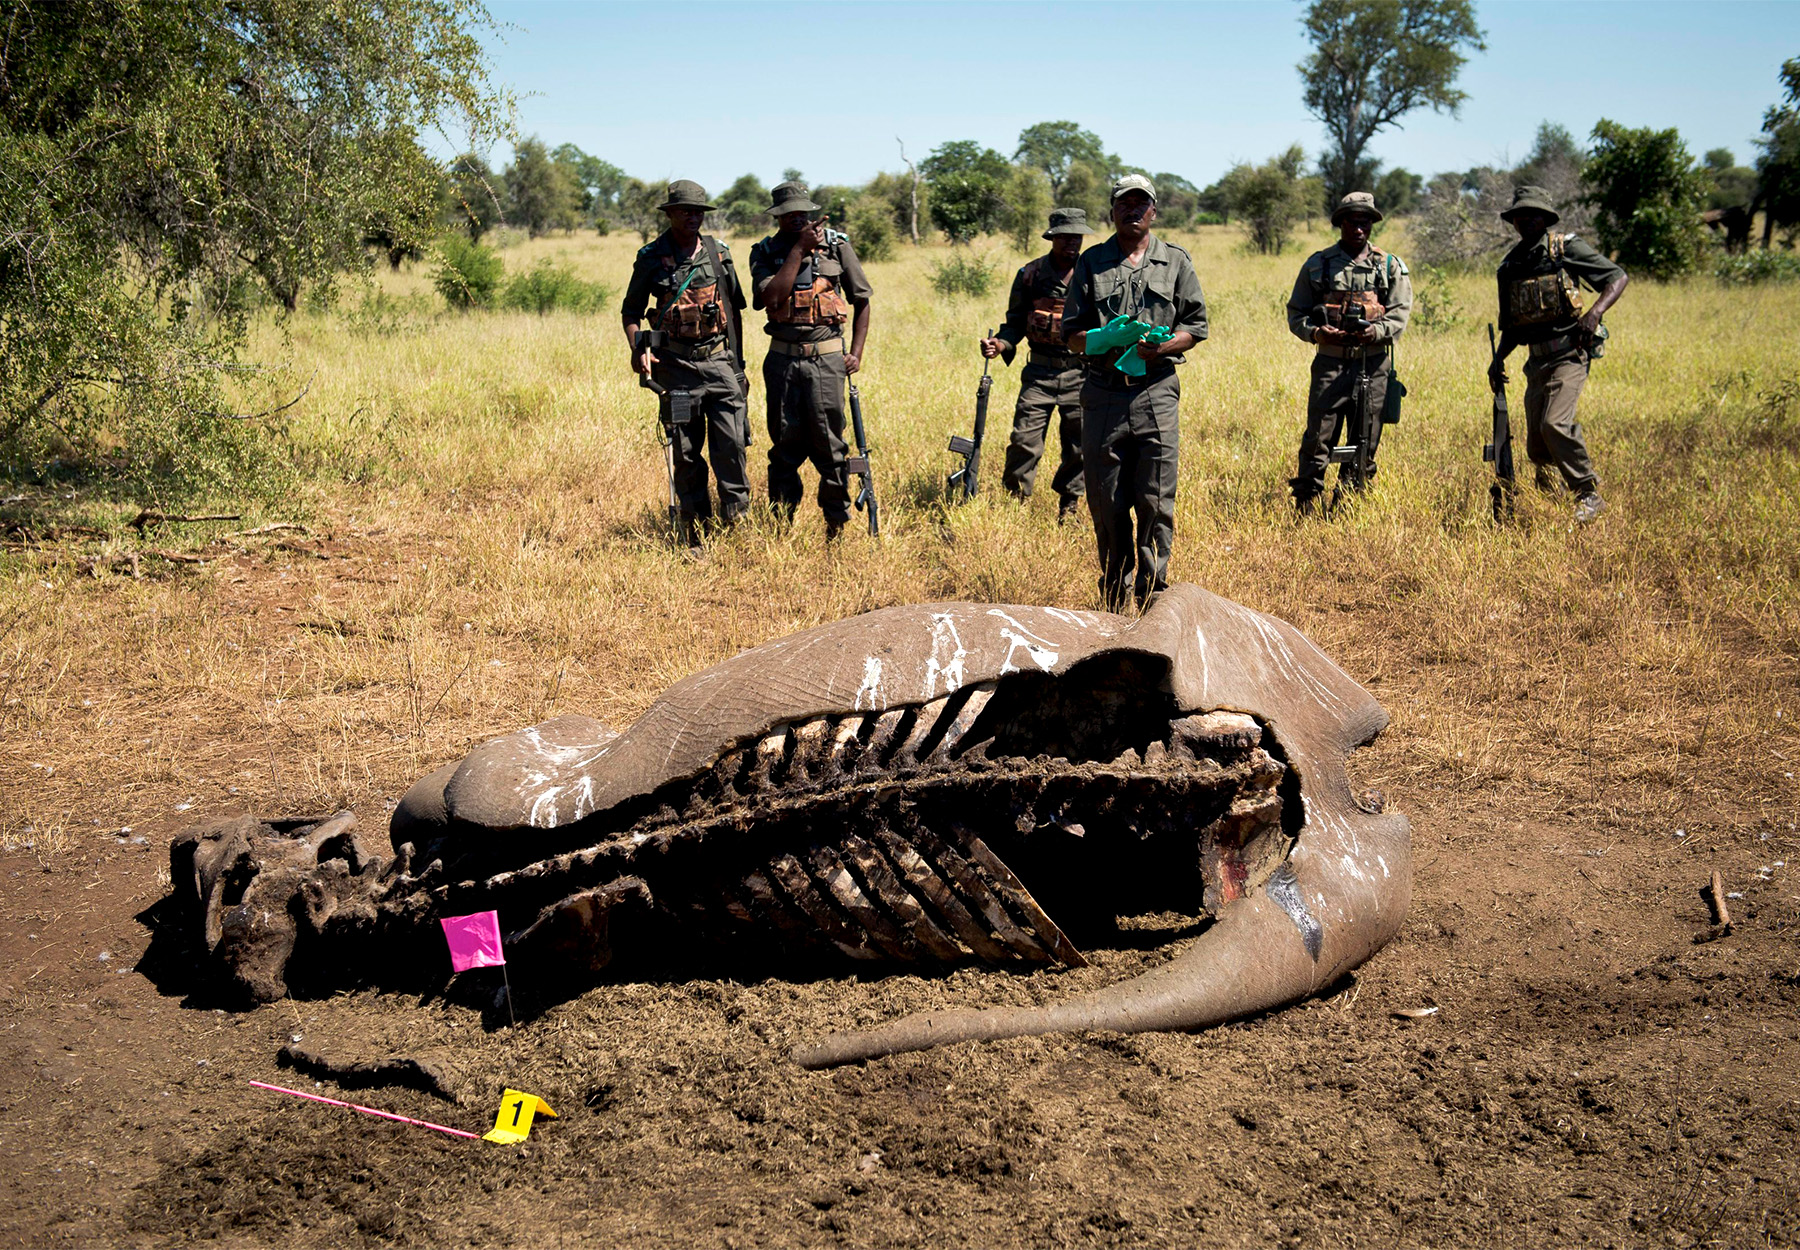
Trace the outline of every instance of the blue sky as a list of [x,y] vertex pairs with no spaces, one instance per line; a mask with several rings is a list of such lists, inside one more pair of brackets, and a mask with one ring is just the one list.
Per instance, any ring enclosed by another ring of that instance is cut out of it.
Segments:
[[[490,45],[496,77],[520,93],[519,132],[577,145],[645,179],[691,176],[716,191],[745,171],[772,183],[784,167],[798,167],[811,182],[856,183],[899,165],[898,135],[915,160],[946,140],[972,138],[1010,155],[1021,128],[1040,120],[1075,119],[1130,163],[1209,184],[1237,159],[1260,160],[1296,141],[1316,154],[1322,129],[1302,108],[1296,65],[1306,53],[1297,3],[912,3],[617,3],[491,0],[493,17],[507,28]],[[1470,94],[1459,118],[1420,111],[1375,139],[1371,150],[1388,164],[1426,173],[1522,158],[1541,120],[1557,120],[1582,139],[1601,116],[1632,126],[1677,127],[1695,155],[1725,145],[1747,164],[1764,109],[1778,98],[1777,67],[1800,52],[1800,3],[1490,0],[1477,6],[1488,49],[1472,56],[1458,84]]]

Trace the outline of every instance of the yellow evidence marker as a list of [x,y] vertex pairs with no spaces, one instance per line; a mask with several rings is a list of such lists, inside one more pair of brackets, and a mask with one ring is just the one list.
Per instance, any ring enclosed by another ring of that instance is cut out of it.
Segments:
[[508,1088],[504,1091],[494,1128],[482,1139],[502,1144],[517,1144],[527,1140],[533,1120],[538,1114],[556,1119],[556,1114],[545,1101],[532,1094]]

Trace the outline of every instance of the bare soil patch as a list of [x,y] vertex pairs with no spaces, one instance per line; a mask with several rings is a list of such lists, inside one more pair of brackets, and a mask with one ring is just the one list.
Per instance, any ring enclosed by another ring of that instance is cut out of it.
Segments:
[[[1485,683],[1488,661],[1428,629],[1394,630],[1396,593],[1346,575],[1318,577],[1301,601],[1222,590],[1295,619],[1390,707],[1395,725],[1354,767],[1414,822],[1416,895],[1403,936],[1325,998],[1200,1035],[1086,1035],[974,1045],[809,1074],[785,1058],[793,1042],[931,1004],[1034,1001],[1125,975],[1162,952],[1098,952],[1090,970],[1018,976],[968,969],[940,979],[674,980],[605,985],[514,1030],[474,977],[449,1001],[362,992],[229,1013],[183,991],[179,969],[143,970],[169,837],[193,817],[245,806],[282,816],[343,796],[379,826],[383,799],[472,739],[528,721],[544,699],[536,671],[477,698],[443,693],[461,659],[411,684],[375,674],[304,710],[200,686],[145,688],[96,669],[68,674],[67,703],[103,702],[110,721],[15,736],[0,752],[0,790],[70,811],[54,851],[13,825],[0,864],[0,1121],[10,1163],[0,1187],[0,1240],[17,1245],[1141,1245],[1780,1245],[1800,1242],[1800,902],[1789,733],[1723,749],[1691,701],[1674,763],[1660,734],[1602,722],[1584,747],[1529,742],[1558,691],[1555,671],[1530,665],[1479,716],[1459,692]],[[278,670],[301,634],[355,644],[389,625],[368,606],[432,556],[437,538],[336,526],[166,576],[202,578],[209,628]],[[293,1040],[338,1059],[427,1056],[461,1080],[460,1106],[411,1089],[364,1090],[348,1098],[481,1132],[505,1084],[541,1093],[561,1114],[517,1148],[457,1140],[251,1089],[249,1079],[314,1086],[275,1060]],[[1793,681],[1796,660],[1741,623],[1719,620],[1705,636],[1724,656],[1716,700],[1740,705]],[[1653,687],[1604,622],[1569,637],[1558,661],[1598,682]],[[1736,931],[1711,942],[1700,888],[1716,868],[1735,894]],[[301,775],[300,762],[340,739],[364,768],[349,782]],[[596,701],[640,708],[664,683],[641,669]],[[1485,626],[1502,645],[1531,653],[1540,625],[1526,613]],[[128,762],[119,742],[155,742]],[[116,579],[121,612],[135,583]]]

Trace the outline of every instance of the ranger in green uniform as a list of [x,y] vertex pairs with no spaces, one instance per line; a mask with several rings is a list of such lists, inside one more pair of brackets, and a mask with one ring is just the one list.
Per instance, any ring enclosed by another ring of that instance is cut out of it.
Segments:
[[[1065,341],[1074,352],[1087,353],[1087,333],[1122,315],[1172,332],[1160,342],[1145,341],[1088,356],[1082,394],[1084,475],[1102,570],[1099,589],[1109,609],[1123,608],[1128,583],[1139,606],[1164,587],[1172,541],[1179,447],[1179,385],[1175,367],[1208,332],[1203,293],[1188,252],[1151,234],[1156,217],[1156,192],[1150,178],[1132,173],[1111,184],[1111,215],[1116,233],[1080,256],[1069,279],[1062,325]],[[1137,352],[1147,370],[1135,378],[1113,367],[1125,351]]]
[[[849,519],[845,437],[845,380],[859,369],[869,330],[872,290],[848,237],[812,216],[820,211],[802,183],[790,181],[773,188],[771,214],[779,223],[779,232],[753,245],[750,254],[754,307],[766,311],[771,344],[762,368],[768,397],[770,499],[791,520],[804,495],[798,467],[809,459],[819,474],[818,501],[825,515],[828,540],[836,538]],[[854,314],[849,351],[844,350],[843,326]]]
[[[1371,193],[1353,191],[1343,197],[1330,219],[1340,230],[1340,242],[1310,256],[1300,269],[1287,308],[1289,328],[1298,339],[1317,345],[1311,369],[1306,428],[1300,445],[1297,475],[1289,481],[1298,510],[1310,514],[1323,490],[1329,457],[1347,422],[1354,423],[1360,380],[1366,376],[1366,401],[1378,418],[1387,396],[1391,346],[1405,329],[1413,300],[1407,267],[1397,256],[1369,244],[1373,224],[1383,219]],[[1368,478],[1375,476],[1374,460],[1382,427],[1377,418],[1371,431]],[[1340,465],[1340,483],[1359,490],[1367,483],[1350,478],[1352,465]]]
[[[1542,188],[1527,185],[1516,188],[1512,205],[1499,215],[1513,225],[1521,240],[1503,259],[1498,271],[1501,337],[1489,370],[1490,385],[1497,390],[1506,384],[1505,359],[1520,343],[1528,346],[1525,401],[1528,451],[1539,489],[1554,490],[1553,464],[1576,498],[1574,520],[1586,525],[1606,510],[1575,411],[1592,360],[1602,354],[1606,333],[1600,319],[1622,294],[1629,280],[1625,271],[1577,236],[1550,232],[1561,217]],[[1577,282],[1598,293],[1592,307],[1583,312]]]
[[1058,524],[1062,524],[1078,508],[1084,489],[1081,442],[1082,417],[1080,394],[1084,376],[1081,356],[1069,350],[1062,339],[1062,320],[1068,281],[1080,252],[1083,237],[1096,233],[1086,222],[1085,209],[1057,208],[1050,213],[1049,226],[1042,237],[1051,243],[1050,253],[1026,263],[1018,272],[1012,286],[1006,320],[996,336],[980,340],[981,355],[1011,363],[1019,343],[1030,341],[1030,361],[1022,370],[1011,438],[1006,452],[1003,486],[1020,501],[1030,499],[1052,412],[1060,407],[1061,461],[1051,484],[1059,497]]
[[[702,186],[691,180],[671,181],[662,209],[671,227],[638,251],[622,307],[622,320],[634,372],[648,374],[668,392],[660,399],[662,418],[673,440],[675,485],[683,534],[689,548],[698,547],[700,526],[714,515],[701,448],[710,439],[709,455],[725,524],[733,523],[747,510],[750,499],[746,465],[748,410],[741,349],[741,311],[746,304],[726,243],[700,233],[705,213],[713,209]],[[648,328],[662,335],[659,346],[637,347],[638,334],[652,296],[657,303]],[[687,420],[670,422],[672,397],[684,391],[693,401]]]

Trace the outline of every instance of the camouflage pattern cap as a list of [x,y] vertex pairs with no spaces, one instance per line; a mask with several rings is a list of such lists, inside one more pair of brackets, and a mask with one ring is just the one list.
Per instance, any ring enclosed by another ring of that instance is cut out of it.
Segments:
[[1147,195],[1153,203],[1157,198],[1155,188],[1150,178],[1141,174],[1127,174],[1114,181],[1111,187],[1110,200],[1115,201],[1128,192],[1139,191]]
[[768,211],[769,215],[778,218],[791,212],[810,212],[817,211],[822,207],[810,199],[807,187],[800,181],[785,181],[774,187],[771,194],[772,206]]
[[1353,191],[1344,195],[1332,213],[1330,221],[1334,225],[1340,225],[1344,217],[1353,214],[1365,215],[1377,223],[1385,218],[1377,208],[1373,194],[1365,191]]
[[712,212],[717,206],[708,202],[705,189],[698,182],[682,179],[670,182],[667,187],[666,200],[658,209],[664,211],[674,208],[697,208]]
[[1046,241],[1058,235],[1091,235],[1097,233],[1088,223],[1085,210],[1080,208],[1056,208],[1050,213],[1048,229],[1041,235]]
[[1526,210],[1539,211],[1547,216],[1553,225],[1560,220],[1560,214],[1551,201],[1548,192],[1542,187],[1526,184],[1515,188],[1512,204],[1498,215],[1504,220],[1512,221],[1517,213]]

